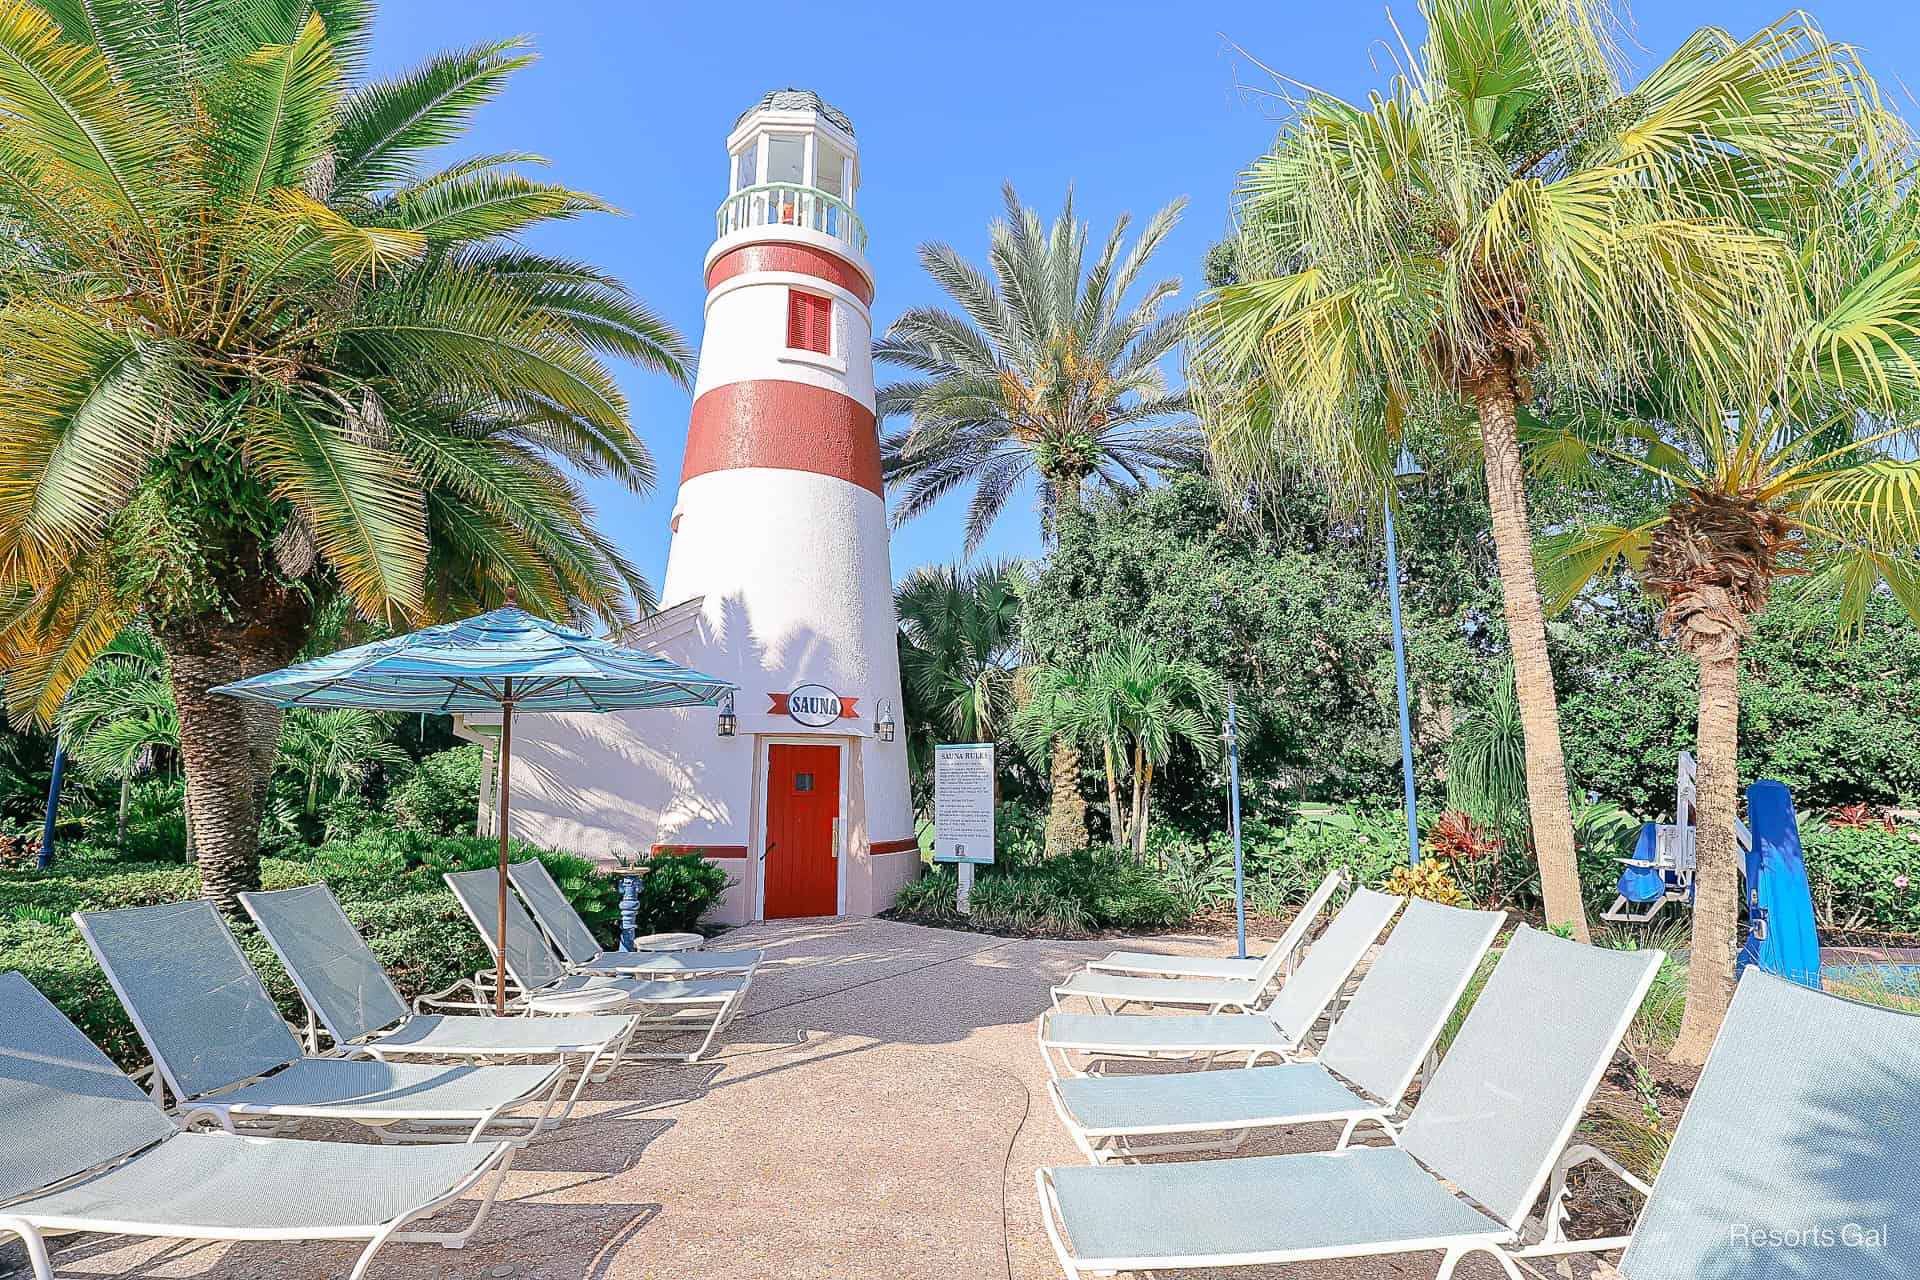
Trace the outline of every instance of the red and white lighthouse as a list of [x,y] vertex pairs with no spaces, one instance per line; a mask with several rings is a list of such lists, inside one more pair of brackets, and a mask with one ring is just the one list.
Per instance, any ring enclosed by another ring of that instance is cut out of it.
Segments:
[[739,920],[880,911],[919,867],[908,788],[905,736],[896,726],[901,697],[871,357],[873,278],[865,257],[866,231],[854,207],[861,173],[851,121],[811,91],[772,91],[739,118],[727,140],[728,186],[705,263],[705,327],[659,615],[640,624],[629,639],[741,686],[728,736],[721,736],[709,711],[568,717],[544,758],[528,764],[531,792],[515,790],[515,831],[537,841],[606,854],[636,848],[700,848],[738,871],[722,916]]

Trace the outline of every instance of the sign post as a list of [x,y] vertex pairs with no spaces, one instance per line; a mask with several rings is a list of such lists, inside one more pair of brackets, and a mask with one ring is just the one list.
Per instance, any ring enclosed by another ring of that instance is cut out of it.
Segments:
[[1228,702],[1225,732],[1228,759],[1231,814],[1230,818],[1234,849],[1234,870],[1236,915],[1237,957],[1246,958],[1245,886],[1240,804],[1239,767],[1237,736],[1236,703],[1231,697]]
[[995,746],[991,744],[937,744],[935,763],[935,823],[934,862],[956,864],[958,880],[957,909],[963,914],[968,913],[974,866],[993,864],[995,841],[994,801],[995,789]]

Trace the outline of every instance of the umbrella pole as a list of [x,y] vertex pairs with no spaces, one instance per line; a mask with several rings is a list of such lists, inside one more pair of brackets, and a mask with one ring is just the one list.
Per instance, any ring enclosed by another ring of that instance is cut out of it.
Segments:
[[496,956],[496,1014],[505,1014],[505,953],[507,942],[507,916],[510,789],[510,769],[512,745],[512,720],[513,716],[512,681],[510,677],[505,680],[505,695],[502,701],[502,724],[498,794],[499,847],[498,860],[498,924]]

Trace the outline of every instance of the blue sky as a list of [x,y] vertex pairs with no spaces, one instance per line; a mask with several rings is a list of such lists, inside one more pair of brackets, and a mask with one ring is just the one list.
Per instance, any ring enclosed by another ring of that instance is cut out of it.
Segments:
[[[1029,202],[1051,213],[1071,181],[1081,213],[1103,231],[1123,209],[1140,219],[1178,195],[1190,199],[1185,219],[1156,260],[1160,274],[1182,276],[1192,297],[1205,248],[1225,230],[1234,175],[1276,132],[1268,79],[1249,59],[1346,97],[1359,97],[1390,74],[1392,30],[1380,5],[1263,0],[1242,3],[992,0],[961,5],[735,0],[725,4],[603,0],[386,0],[372,40],[373,73],[388,74],[438,50],[521,33],[534,39],[540,57],[479,120],[463,151],[531,150],[551,158],[553,177],[597,193],[627,213],[541,229],[538,247],[586,258],[618,274],[697,344],[704,296],[700,268],[725,186],[724,139],[738,113],[771,87],[812,87],[852,117],[861,145],[860,211],[870,230],[877,330],[904,307],[939,300],[914,259],[919,242],[944,239],[978,261],[1006,179]],[[623,368],[635,425],[657,459],[660,482],[643,498],[611,485],[591,486],[603,525],[658,585],[689,406],[688,394],[664,379]],[[1907,117],[1920,122],[1907,79],[1920,91],[1920,17],[1910,0],[1836,0],[1809,6],[1830,37],[1855,43]],[[1781,16],[1787,2],[1645,0],[1635,12],[1638,65],[1649,65],[1696,27],[1710,22],[1743,35]],[[894,534],[894,573],[959,556],[963,500],[955,498]],[[1033,555],[1039,544],[1030,494],[1011,504],[983,550],[988,555]],[[1418,10],[1411,2],[1393,9],[1409,41],[1420,40]]]

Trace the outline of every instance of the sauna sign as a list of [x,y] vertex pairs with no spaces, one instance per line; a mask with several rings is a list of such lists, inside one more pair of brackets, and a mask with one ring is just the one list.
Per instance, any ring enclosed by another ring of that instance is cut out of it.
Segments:
[[826,727],[843,718],[855,718],[858,697],[838,695],[827,687],[816,684],[802,684],[785,693],[769,693],[770,703],[769,714],[788,717],[800,724],[811,727]]

